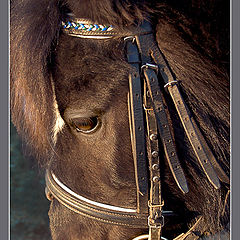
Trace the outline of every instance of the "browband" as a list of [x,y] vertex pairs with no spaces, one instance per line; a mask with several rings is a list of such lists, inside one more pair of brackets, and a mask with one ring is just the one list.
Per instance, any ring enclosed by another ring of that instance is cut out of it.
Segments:
[[106,39],[116,37],[123,37],[136,35],[141,34],[146,34],[151,32],[153,30],[150,28],[142,28],[141,25],[137,27],[129,27],[129,30],[122,31],[119,30],[115,27],[111,25],[102,24],[98,24],[86,19],[77,18],[71,19],[71,17],[68,21],[64,22],[62,22],[62,31],[67,34],[71,36],[83,38],[98,39]]

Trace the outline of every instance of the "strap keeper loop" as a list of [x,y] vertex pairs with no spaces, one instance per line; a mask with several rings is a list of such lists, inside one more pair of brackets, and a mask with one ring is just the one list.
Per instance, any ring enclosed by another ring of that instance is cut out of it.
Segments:
[[151,204],[150,200],[149,202],[148,200],[148,207],[153,208],[157,208],[158,207],[159,208],[164,206],[164,199],[161,204]]

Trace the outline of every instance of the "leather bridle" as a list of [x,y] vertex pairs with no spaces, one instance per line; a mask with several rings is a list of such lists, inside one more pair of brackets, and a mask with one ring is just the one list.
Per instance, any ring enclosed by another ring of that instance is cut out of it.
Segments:
[[[146,238],[153,240],[160,240],[162,228],[164,224],[164,217],[174,215],[173,211],[163,211],[164,202],[162,198],[161,189],[160,163],[159,156],[159,140],[162,143],[165,155],[174,178],[180,190],[185,194],[189,191],[186,179],[178,158],[173,136],[171,132],[171,128],[168,119],[166,105],[158,83],[164,80],[164,87],[170,94],[189,141],[200,164],[208,179],[216,189],[220,188],[220,183],[219,178],[223,182],[229,184],[229,179],[216,160],[188,109],[180,93],[178,86],[179,82],[174,76],[163,54],[159,48],[155,40],[151,24],[145,20],[139,27],[130,31],[122,32],[118,32],[111,26],[93,24],[81,19],[75,19],[63,23],[65,33],[77,37],[101,39],[116,37],[124,37],[128,63],[133,67],[129,75],[129,92],[128,96],[129,118],[137,191],[137,204],[136,209],[130,209],[113,206],[96,202],[88,199],[75,193],[61,182],[51,170],[47,170],[46,177],[47,195],[49,199],[55,198],[66,207],[84,216],[104,222],[124,226],[129,226],[135,228],[149,228],[149,233]],[[205,230],[201,216],[188,232],[177,237],[176,239],[197,239],[196,228],[202,234]],[[97,31],[97,26],[105,26],[105,31]],[[96,32],[91,30],[95,28]]]

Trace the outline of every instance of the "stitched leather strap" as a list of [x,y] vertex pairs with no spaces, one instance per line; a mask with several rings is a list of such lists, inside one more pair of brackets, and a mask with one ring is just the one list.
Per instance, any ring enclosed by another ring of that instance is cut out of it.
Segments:
[[187,182],[179,161],[173,139],[170,129],[167,117],[165,112],[164,105],[160,91],[157,75],[153,69],[146,66],[143,70],[148,87],[152,100],[155,114],[156,114],[159,132],[164,148],[166,157],[175,180],[177,184],[183,193],[188,193],[188,187]]
[[185,233],[180,234],[180,235],[173,239],[174,240],[195,240],[200,239],[201,235],[205,232],[207,227],[202,216],[200,216],[197,220],[195,224]]
[[[167,86],[176,108],[180,118],[185,131],[192,146],[194,150],[196,157],[205,173],[208,179],[217,190],[220,186],[220,183],[218,177],[224,182],[229,183],[229,179],[228,177],[216,160],[203,137],[194,120],[190,114],[188,109],[181,95],[172,72],[165,59],[165,58],[159,49],[154,38],[153,34],[145,34],[138,37],[141,38],[140,43],[143,42],[143,48],[147,50],[142,50],[142,52],[146,52],[150,53],[152,58],[159,67],[160,73],[164,81]],[[146,21],[144,24],[149,25]],[[219,175],[217,177],[216,171]]]
[[156,119],[151,100],[150,93],[147,89],[146,82],[144,84],[144,106],[146,119],[147,129],[147,150],[149,163],[150,177],[150,196],[148,204],[149,208],[149,239],[154,240],[160,240],[161,236],[161,232],[164,221],[162,214],[162,210],[163,202],[161,196],[161,192],[160,169],[160,164],[159,153],[158,138],[156,139],[151,136],[158,136],[157,123]]
[[145,129],[144,122],[143,110],[142,95],[141,88],[142,90],[139,66],[139,62],[140,62],[136,45],[131,42],[132,41],[127,41],[126,43],[128,62],[132,65],[133,69],[129,75],[129,88],[128,105],[129,109],[130,129],[132,146],[134,163],[135,169],[135,174],[137,190],[137,206],[138,212],[143,213],[147,213],[148,211],[147,203],[148,199],[148,171],[146,159]]
[[[122,226],[126,226],[136,228],[148,228],[148,214],[141,214],[137,213],[137,209],[130,209],[113,206],[96,202],[81,196],[77,194],[72,191],[58,179],[56,177],[52,171],[47,170],[45,175],[46,187],[46,195],[51,201],[55,198],[57,200],[63,205],[69,209],[83,216],[97,220],[103,222]],[[163,215],[168,217],[174,214],[170,211],[163,211]]]
[[75,212],[81,215],[94,219],[104,222],[124,226],[129,226],[135,228],[148,228],[147,218],[147,214],[138,214],[137,211],[129,212],[120,211],[112,210],[92,204],[88,202],[75,197],[64,189],[54,178],[52,173],[48,169],[46,172],[46,177],[45,177],[47,189],[51,192],[52,196],[65,206]]

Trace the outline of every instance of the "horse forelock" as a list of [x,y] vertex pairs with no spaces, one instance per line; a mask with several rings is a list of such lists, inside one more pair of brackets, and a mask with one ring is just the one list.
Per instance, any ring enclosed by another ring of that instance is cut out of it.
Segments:
[[11,5],[11,18],[10,25],[11,29],[10,42],[10,74],[11,80],[10,84],[11,96],[11,113],[12,120],[17,128],[18,132],[23,138],[29,149],[29,154],[41,159],[41,162],[45,162],[54,142],[50,133],[54,132],[55,118],[59,119],[53,115],[56,108],[54,104],[54,96],[49,77],[49,72],[48,68],[52,45],[58,34],[59,26],[59,15],[60,17],[57,1],[36,1],[35,5],[30,3],[30,1],[13,1]]

